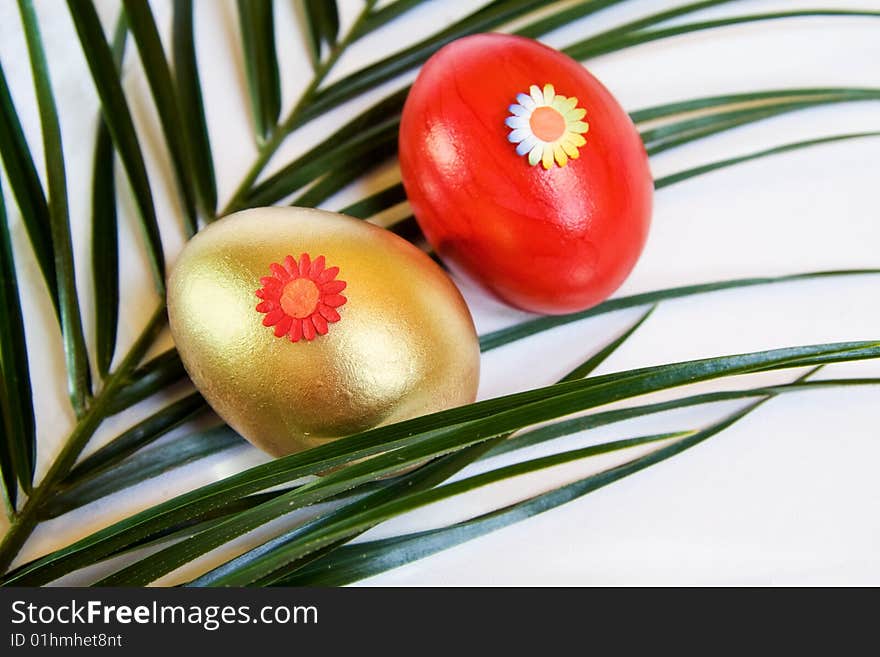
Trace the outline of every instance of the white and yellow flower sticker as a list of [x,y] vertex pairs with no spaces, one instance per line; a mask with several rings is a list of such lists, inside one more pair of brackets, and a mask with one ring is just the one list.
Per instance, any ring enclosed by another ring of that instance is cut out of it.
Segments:
[[590,125],[582,120],[586,114],[586,110],[578,106],[578,98],[556,94],[553,84],[545,84],[542,90],[536,85],[530,85],[529,94],[521,93],[517,94],[515,103],[508,107],[511,114],[506,120],[506,125],[512,129],[508,136],[509,142],[517,144],[516,153],[522,156],[528,154],[528,162],[533,167],[540,162],[547,171],[556,164],[561,167],[566,166],[569,159],[576,159],[579,155],[578,149],[587,142],[582,135],[588,131]]

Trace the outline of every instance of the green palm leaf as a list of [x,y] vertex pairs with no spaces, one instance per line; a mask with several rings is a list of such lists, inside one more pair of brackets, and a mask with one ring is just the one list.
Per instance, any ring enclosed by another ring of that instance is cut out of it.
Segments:
[[173,403],[127,430],[87,457],[81,460],[60,483],[61,488],[69,488],[110,468],[142,448],[152,443],[173,429],[205,412],[208,407],[201,395],[194,393]]
[[81,477],[74,483],[58,491],[42,509],[43,517],[52,518],[101,498],[160,475],[170,470],[228,449],[246,444],[240,436],[226,426],[220,426],[211,429],[195,433],[169,444],[143,449],[133,456],[114,465],[111,469],[101,469],[88,476]]
[[[407,474],[380,485],[379,490],[301,526],[243,554],[199,578],[194,584],[206,585],[248,566],[271,552],[297,538],[321,529],[345,518],[396,498],[405,493],[426,490],[444,481],[491,451],[507,442],[511,434],[505,434],[439,458]],[[585,377],[603,362],[633,333],[641,326],[653,310],[653,307],[621,336],[615,339],[560,380],[563,382]],[[321,553],[335,549],[338,545],[331,544],[314,553],[310,558],[318,558]]]
[[[92,183],[92,267],[94,296],[104,301],[95,305],[96,350],[95,357],[98,373],[105,379],[109,373],[115,351],[117,335],[119,306],[119,268],[118,227],[114,165],[115,160],[111,133],[106,121],[100,118],[96,139]],[[123,15],[118,22],[114,38],[113,57],[117,69],[121,67],[127,33],[127,25]]]
[[124,6],[156,107],[177,180],[177,186],[183,205],[185,229],[190,236],[198,230],[193,188],[192,163],[187,152],[188,138],[182,121],[179,103],[168,64],[151,10],[146,0],[123,0]]
[[806,17],[880,17],[880,12],[847,10],[815,9],[817,10],[799,10],[739,16],[692,23],[654,30],[620,32],[615,30],[600,36],[589,38],[565,48],[564,52],[579,60],[595,57],[622,49],[639,45],[653,41],[701,31],[754,22]]
[[194,42],[193,11],[193,0],[175,0],[173,8],[173,59],[176,90],[180,100],[181,119],[191,152],[192,161],[194,165],[192,170],[198,199],[202,212],[207,219],[213,218],[216,211],[217,201],[217,193],[213,159],[206,121]]
[[332,48],[336,45],[339,29],[339,21],[338,12],[335,0],[302,0],[303,13],[306,19],[306,31],[309,54],[312,62],[313,68],[317,69],[321,61],[321,50],[323,43]]
[[576,321],[613,311],[656,303],[660,301],[679,298],[716,291],[758,285],[781,283],[807,279],[848,275],[875,274],[880,273],[880,269],[867,269],[863,270],[831,271],[812,272],[774,277],[746,278],[675,287],[610,299],[598,305],[584,311],[562,315],[540,317],[502,329],[490,332],[480,337],[481,350],[485,352],[544,331]]
[[[140,227],[146,243],[156,289],[164,293],[165,273],[164,254],[149,181],[141,149],[121,83],[119,70],[124,42],[125,23],[120,23],[114,43],[115,56],[107,42],[96,11],[91,0],[68,0],[68,6],[101,100],[103,121],[112,136],[132,188],[140,217]],[[104,169],[99,174],[105,179],[112,176],[112,163],[100,162]],[[115,210],[115,198],[110,199],[106,191],[100,195]],[[102,182],[96,179],[96,185]]]
[[0,307],[3,311],[0,315],[0,372],[3,378],[3,384],[0,388],[0,411],[5,438],[0,445],[0,468],[8,510],[15,510],[18,482],[28,495],[31,491],[36,459],[36,431],[25,327],[23,321],[12,247],[5,207],[0,188]]
[[48,202],[27,143],[10,93],[2,66],[0,66],[0,154],[35,255],[50,294],[56,315],[60,325],[61,313],[51,233]]
[[72,405],[78,416],[84,413],[91,394],[91,378],[75,282],[75,275],[69,219],[65,169],[59,121],[38,23],[31,0],[19,0],[19,6],[29,53],[33,79],[39,108],[49,191],[49,214],[55,263],[55,269],[61,312],[61,324],[68,378],[68,390]]
[[[278,586],[341,586],[393,569],[471,540],[574,500],[616,480],[610,477],[610,471],[606,470],[551,491],[450,526],[389,538],[340,547],[335,551],[289,572],[273,572],[270,584]],[[680,438],[686,434],[672,434],[646,436],[606,443],[565,454],[571,460],[614,452],[658,441]],[[547,463],[548,467],[567,461],[562,458]],[[204,584],[222,584],[222,581],[206,580]],[[514,476],[522,472],[502,473]],[[196,580],[193,584],[202,585],[202,580]],[[540,463],[533,462],[532,466],[540,467]]]
[[275,460],[187,493],[112,525],[69,546],[19,568],[2,580],[8,584],[31,585],[45,583],[150,537],[174,525],[251,494],[369,456],[379,455],[316,481],[212,527],[209,535],[197,534],[197,546],[184,542],[172,547],[174,553],[149,557],[153,561],[140,562],[111,580],[139,581],[156,575],[161,570],[220,541],[221,531],[233,530],[227,523],[232,522],[236,531],[293,509],[295,505],[310,504],[401,468],[449,452],[534,423],[647,392],[718,377],[787,367],[792,363],[803,366],[870,358],[880,355],[879,343],[856,342],[799,347],[693,361],[625,372],[561,384],[492,399],[367,431],[308,451]]
[[279,117],[281,101],[281,88],[275,47],[273,5],[272,0],[237,0],[239,21],[242,37],[246,75],[256,135],[261,140],[267,138],[275,128]]
[[711,163],[666,176],[655,180],[655,188],[659,189],[696,176],[727,167],[768,156],[792,151],[807,147],[859,138],[880,136],[880,132],[863,132],[844,135],[838,135],[788,144],[729,159]]
[[[418,441],[419,434],[410,433],[405,445],[325,476],[255,508],[218,523],[215,527],[158,552],[101,580],[100,585],[141,585],[151,582],[200,555],[297,508],[317,503],[356,486],[419,464],[427,459],[445,455],[537,422],[683,384],[762,369],[787,366],[786,360],[797,359],[799,363],[821,364],[842,359],[877,357],[880,353],[880,343],[849,343],[766,352],[690,362],[655,368],[649,368],[560,384],[528,393],[522,393],[492,400],[497,403],[522,400],[517,407],[481,415],[481,419],[476,419],[440,430],[437,423]],[[403,422],[384,429],[390,431],[408,425]],[[548,395],[531,402],[532,395]],[[483,404],[477,403],[469,408],[478,408]]]

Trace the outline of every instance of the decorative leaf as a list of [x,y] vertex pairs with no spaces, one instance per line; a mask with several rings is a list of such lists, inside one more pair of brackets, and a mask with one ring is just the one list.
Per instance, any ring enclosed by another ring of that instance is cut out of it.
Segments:
[[68,212],[66,178],[59,121],[38,23],[32,0],[19,0],[19,8],[22,18],[39,110],[43,140],[49,192],[49,212],[61,314],[61,324],[68,378],[68,391],[75,412],[80,415],[84,412],[91,394],[89,361],[84,338],[75,283],[75,273]]
[[[265,180],[248,193],[244,200],[249,207],[271,204],[293,193],[308,183],[332,170],[342,156],[347,160],[351,151],[366,149],[395,135],[399,127],[399,114],[402,109],[408,90],[396,93],[372,107],[339,129],[331,136]],[[233,205],[230,209],[242,209]]]
[[424,2],[426,0],[397,0],[379,9],[372,10],[361,22],[353,32],[350,40],[352,41],[372,32]]
[[198,230],[190,165],[195,166],[188,158],[187,149],[187,134],[184,128],[172,78],[151,9],[146,0],[123,0],[124,6],[156,107],[177,180],[177,187],[183,203],[185,228],[189,237]]
[[143,449],[110,469],[103,469],[56,493],[42,509],[44,518],[52,518],[176,468],[236,446],[247,445],[239,435],[223,424],[208,430],[198,432],[169,444]]
[[[114,170],[114,153],[111,133],[103,116],[99,121],[95,149],[92,184],[92,269],[95,298],[102,302],[95,304],[96,352],[95,358],[98,371],[102,378],[107,378],[115,351],[117,335],[119,303],[118,232],[116,202],[116,190]],[[114,39],[113,58],[117,68],[121,68],[127,33],[127,25],[123,13],[118,21]]]
[[49,210],[44,191],[21,127],[2,67],[0,65],[0,151],[8,178],[39,266],[52,300],[55,312],[60,324],[61,313],[49,215]]
[[186,373],[182,363],[175,349],[169,349],[146,363],[132,372],[129,383],[117,394],[109,406],[109,414],[117,413],[147,398],[168,386],[181,380],[185,377]]
[[[155,286],[160,294],[164,293],[165,275],[164,254],[149,181],[141,149],[121,83],[119,68],[105,36],[92,0],[68,0],[68,6],[101,101],[104,123],[111,134],[131,186],[139,213],[139,224],[146,244]],[[124,41],[123,36],[115,40],[120,63]],[[106,178],[111,176],[111,170],[95,174]],[[125,26],[119,25],[117,37]]]
[[[853,358],[880,357],[880,342],[868,343],[849,343],[778,350],[648,368],[559,384],[527,393],[499,398],[489,402],[504,403],[514,399],[529,399],[531,395],[549,395],[545,400],[522,403],[516,407],[442,430],[436,420],[425,439],[417,441],[418,434],[409,433],[408,444],[395,449],[391,441],[383,441],[387,452],[322,477],[255,508],[218,523],[210,529],[164,549],[101,580],[98,584],[104,586],[141,585],[151,582],[194,558],[295,509],[316,503],[361,484],[469,446],[520,428],[567,414],[686,383],[693,383],[726,375],[787,366],[788,359],[818,364]],[[463,413],[472,412],[488,403],[483,402],[457,409]],[[389,431],[409,425],[413,420],[382,428]],[[444,415],[438,413],[415,420],[425,421]],[[373,429],[358,436],[376,435]],[[352,437],[334,444],[350,442]],[[321,448],[310,450],[313,455]]]
[[563,382],[575,380],[584,378],[588,376],[597,368],[647,320],[656,308],[656,303],[647,310],[637,321],[620,336],[598,351],[595,355],[573,370],[560,381]]
[[318,69],[321,59],[321,46],[325,43],[331,48],[336,45],[339,28],[339,21],[338,12],[335,0],[302,0],[303,11],[306,21],[306,33],[310,58],[314,69]]
[[238,12],[243,44],[245,67],[255,129],[258,138],[265,139],[274,131],[279,117],[281,98],[280,80],[275,45],[273,7],[272,0],[238,0]]
[[846,140],[867,137],[875,137],[880,136],[880,131],[876,132],[868,132],[839,135],[793,143],[704,165],[666,176],[655,180],[655,188],[659,189],[695,176],[748,161],[771,155],[778,154],[812,146]]
[[549,329],[605,313],[627,308],[650,304],[664,300],[678,298],[720,290],[817,278],[852,275],[879,274],[880,269],[821,271],[774,277],[745,278],[669,288],[610,299],[584,311],[562,315],[538,317],[519,324],[491,332],[480,337],[481,351],[485,352]]
[[732,17],[679,25],[661,29],[619,33],[615,31],[605,37],[592,37],[565,48],[563,52],[576,59],[581,60],[654,41],[699,31],[755,22],[802,17],[880,17],[880,12],[868,11],[834,10],[798,10]]
[[77,464],[59,485],[68,489],[80,482],[108,469],[147,445],[158,439],[176,427],[206,411],[208,406],[199,393],[193,393],[169,405],[121,434]]
[[[304,113],[303,119],[309,119],[320,115],[349,99],[421,64],[441,47],[462,36],[489,31],[522,16],[544,4],[541,0],[510,0],[505,2],[493,2],[471,14],[431,37],[354,73],[344,77],[320,91]],[[582,17],[602,8],[616,4],[622,0],[602,0],[594,3],[584,3]]]
[[0,467],[6,496],[11,509],[15,508],[18,480],[27,494],[31,491],[36,458],[36,437],[33,398],[30,377],[26,336],[22,313],[10,233],[2,193],[0,188],[0,306],[3,310],[0,314],[0,369],[4,382],[0,390],[0,409],[4,438],[0,443]]
[[[384,484],[376,491],[326,515],[319,517],[259,546],[212,570],[190,583],[193,586],[209,586],[219,584],[236,573],[247,569],[251,564],[258,563],[266,556],[275,552],[287,544],[303,536],[309,535],[350,515],[356,515],[375,506],[383,504],[409,492],[427,490],[439,484],[455,474],[475,460],[496,442],[489,441],[459,451],[437,459],[396,480]],[[330,545],[331,550],[336,545]]]
[[812,100],[821,103],[823,98],[828,97],[844,100],[876,100],[880,94],[880,90],[869,88],[795,88],[703,97],[664,104],[631,112],[630,117],[636,123],[642,123],[668,117],[673,115],[746,104],[767,104],[779,102],[800,102]]
[[777,386],[771,386],[696,394],[663,402],[659,402],[594,413],[589,415],[559,421],[520,433],[497,446],[486,454],[486,459],[509,452],[540,444],[575,433],[635,418],[677,409],[718,402],[744,399],[837,385],[878,385],[879,379],[836,379],[827,381],[801,382]]
[[406,201],[407,197],[402,183],[397,183],[366,198],[343,208],[340,213],[354,217],[366,219],[382,211]]
[[[315,520],[298,527],[247,552],[199,578],[191,584],[202,586],[213,584],[263,558],[263,556],[284,546],[293,540],[309,534],[404,494],[427,489],[444,481],[506,442],[512,434],[505,434],[439,458],[392,482],[386,483],[376,492],[335,510]],[[647,318],[650,311],[621,337],[616,339],[563,378],[562,382],[584,377],[610,356]],[[317,559],[325,553],[336,548],[338,544],[331,544],[310,555],[307,560]],[[286,573],[302,567],[304,560],[300,559],[283,565]]]
[[315,207],[365,174],[386,162],[397,153],[397,138],[396,134],[389,134],[385,140],[373,145],[369,151],[348,160],[345,168],[337,169],[330,172],[301,195],[293,200],[291,205],[302,207]]
[[194,42],[193,11],[193,0],[175,0],[173,7],[173,29],[172,33],[174,72],[177,93],[180,100],[181,117],[191,152],[192,170],[198,199],[202,212],[209,221],[216,214],[217,192],[213,158],[206,120]]

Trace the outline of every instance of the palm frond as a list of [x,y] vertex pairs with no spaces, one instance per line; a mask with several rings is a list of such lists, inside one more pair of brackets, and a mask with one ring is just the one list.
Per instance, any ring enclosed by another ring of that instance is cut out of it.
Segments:
[[309,50],[313,68],[317,69],[320,65],[322,47],[325,43],[330,49],[336,45],[339,29],[339,20],[338,11],[335,0],[301,0],[306,20],[306,31]]
[[246,76],[256,137],[261,141],[267,138],[275,128],[279,117],[281,102],[281,87],[275,47],[273,5],[272,0],[238,0],[239,23],[242,37]]
[[43,277],[49,291],[57,318],[61,323],[61,310],[55,264],[48,202],[22,129],[8,86],[2,66],[0,66],[0,154],[17,204]]
[[27,495],[31,493],[36,459],[36,434],[33,397],[28,360],[28,351],[10,234],[5,207],[0,188],[0,307],[4,308],[0,316],[0,372],[3,378],[3,385],[0,389],[0,411],[5,438],[0,446],[0,469],[8,511],[15,510],[19,482]]
[[31,0],[19,0],[19,7],[30,57],[33,80],[39,108],[49,192],[49,215],[55,264],[55,270],[61,315],[61,324],[68,378],[68,391],[74,411],[80,416],[85,412],[91,393],[91,377],[75,281],[75,272],[69,219],[65,169],[60,126],[37,17]]
[[[141,148],[122,87],[119,70],[124,42],[124,32],[115,39],[116,56],[108,44],[92,0],[68,0],[68,6],[101,101],[103,122],[113,139],[115,146],[128,177],[139,212],[141,230],[146,244],[155,286],[160,294],[164,293],[165,275],[164,255],[151,189]],[[112,169],[100,172],[102,177],[108,177],[112,173]],[[125,23],[120,23],[117,35],[125,28]],[[111,206],[115,208],[115,197]],[[101,195],[106,198],[107,191]]]
[[184,224],[187,233],[190,237],[198,230],[192,170],[193,164],[188,149],[189,140],[183,122],[178,99],[168,63],[152,12],[146,0],[123,0],[131,32],[135,40],[144,71],[148,80],[176,177],[178,191],[183,204]]
[[208,221],[215,216],[217,201],[217,191],[212,151],[208,133],[194,42],[193,7],[192,0],[175,0],[173,8],[173,52],[174,78],[180,102],[181,117],[185,133],[189,138],[192,160],[197,165],[192,168],[197,196],[203,214]]

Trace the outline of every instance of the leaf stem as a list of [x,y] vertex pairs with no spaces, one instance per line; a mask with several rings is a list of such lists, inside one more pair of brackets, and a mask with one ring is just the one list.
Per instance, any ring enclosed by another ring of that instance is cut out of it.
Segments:
[[0,572],[6,571],[36,526],[39,519],[38,512],[58,483],[70,471],[79,455],[102,422],[107,416],[117,394],[127,382],[130,374],[142,359],[165,323],[165,304],[163,300],[117,369],[107,378],[104,386],[81,417],[39,485],[35,487],[20,511],[12,521],[5,536],[0,544]]
[[258,177],[287,136],[302,123],[304,111],[312,101],[317,90],[349,45],[362,36],[361,29],[364,22],[371,14],[377,0],[368,0],[346,35],[330,51],[326,60],[316,68],[313,78],[283,122],[271,131],[270,137],[259,147],[257,157],[224,209],[217,216],[227,215],[239,209],[242,202]]

